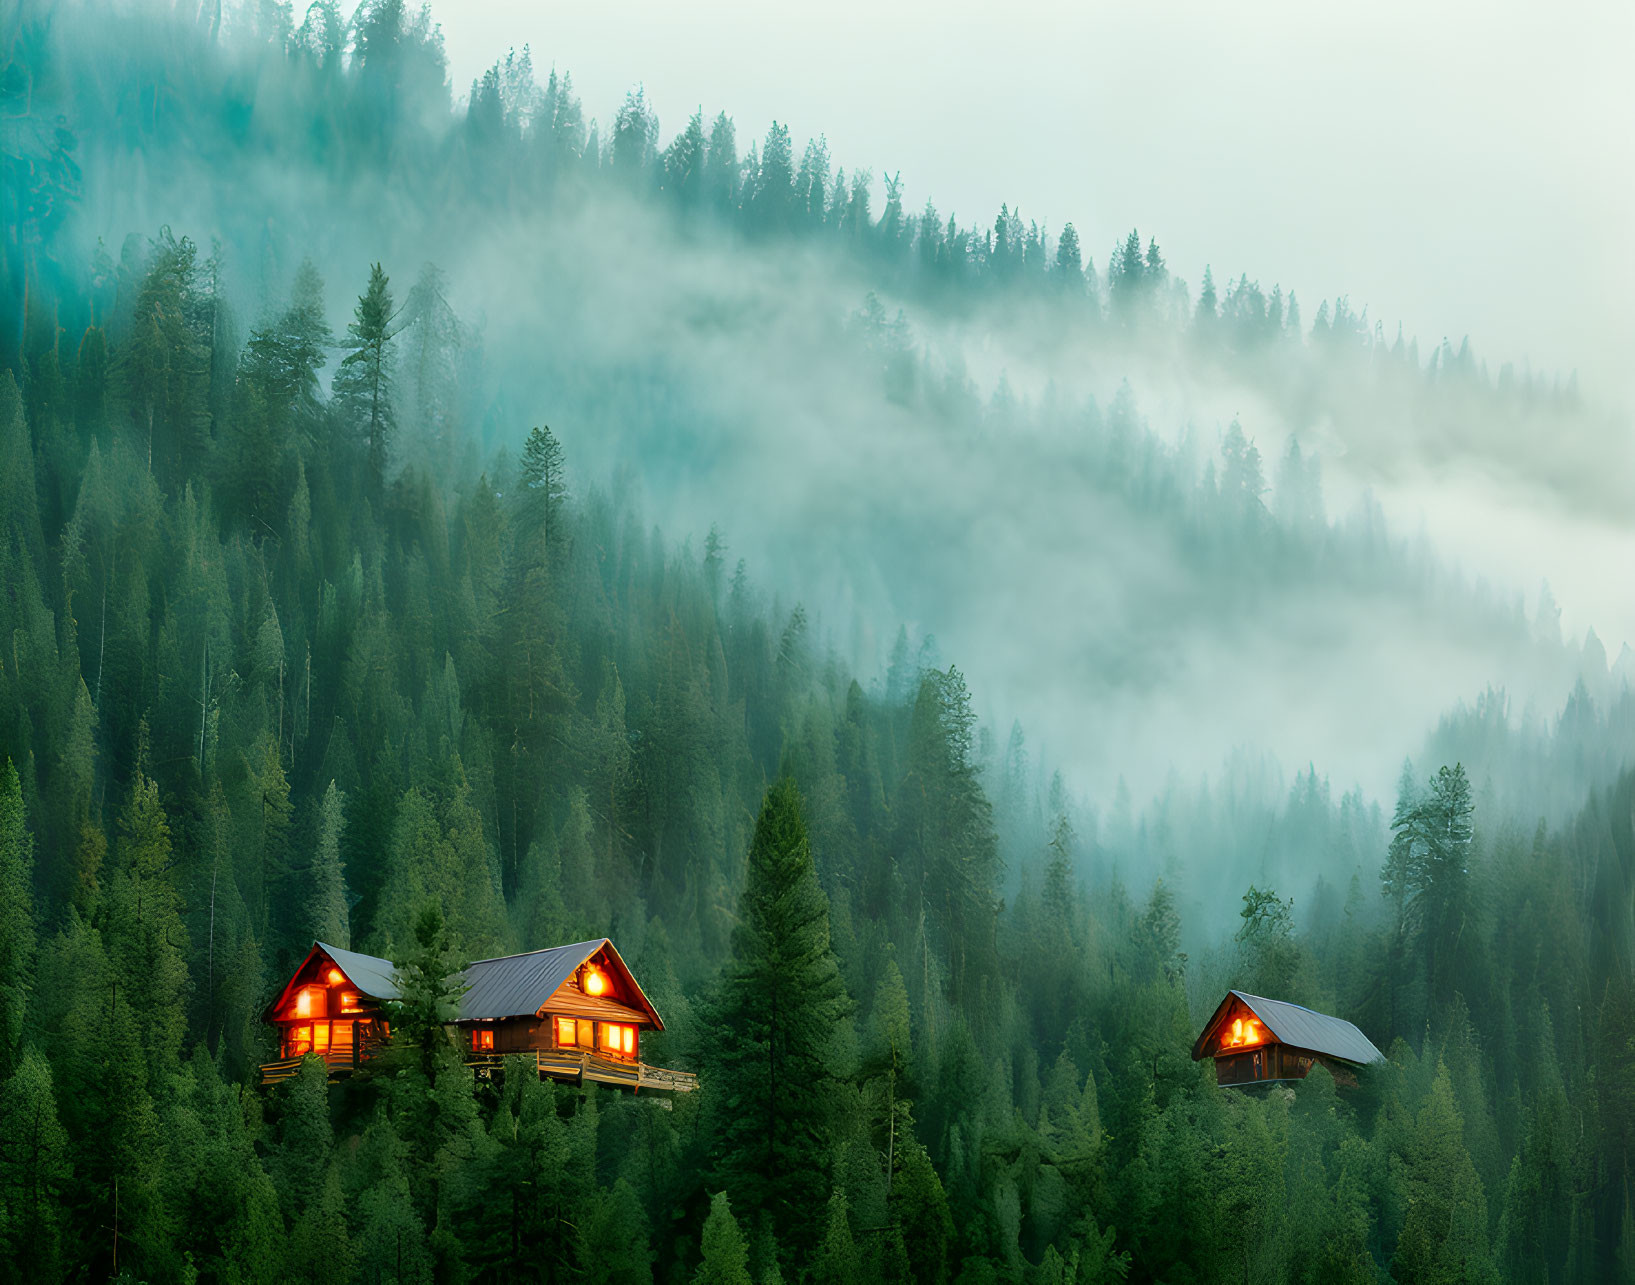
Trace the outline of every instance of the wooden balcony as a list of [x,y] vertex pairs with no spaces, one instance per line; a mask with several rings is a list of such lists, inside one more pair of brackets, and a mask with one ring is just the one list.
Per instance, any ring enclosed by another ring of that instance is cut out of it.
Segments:
[[[533,1050],[532,1055],[539,1075],[571,1083],[601,1083],[638,1091],[645,1089],[677,1093],[694,1091],[700,1086],[694,1073],[606,1058],[584,1050]],[[367,1058],[368,1050],[355,1060],[351,1047],[322,1054],[331,1080],[352,1075]],[[303,1057],[297,1056],[261,1064],[261,1086],[266,1087],[294,1077],[299,1072]],[[502,1069],[507,1056],[531,1056],[527,1053],[509,1054],[496,1052],[472,1055],[466,1063],[483,1077]]]
[[[359,1067],[362,1058],[355,1056],[352,1046],[312,1055],[321,1057],[329,1069],[328,1074],[330,1079],[342,1078],[351,1074]],[[265,1087],[297,1076],[305,1055],[280,1059],[261,1065],[261,1085]]]
[[[639,1091],[645,1089],[672,1092],[690,1092],[699,1088],[697,1076],[693,1073],[658,1067],[643,1063],[608,1058],[583,1050],[554,1049],[533,1051],[536,1068],[540,1075],[567,1082],[607,1084]],[[502,1068],[506,1057],[520,1055],[496,1052],[473,1055],[467,1062],[480,1075],[489,1075]]]

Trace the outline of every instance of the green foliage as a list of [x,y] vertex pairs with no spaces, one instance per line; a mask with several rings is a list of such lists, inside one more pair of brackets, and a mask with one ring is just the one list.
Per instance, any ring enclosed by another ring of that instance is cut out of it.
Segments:
[[1386,895],[1395,910],[1399,937],[1406,949],[1422,957],[1426,984],[1435,1003],[1449,999],[1449,954],[1458,948],[1472,907],[1470,894],[1474,804],[1462,765],[1440,768],[1424,793],[1403,793],[1392,820],[1393,838],[1381,876]]
[[[1449,715],[1428,761],[1443,767],[1426,789],[1409,773],[1391,824],[1359,790],[1335,797],[1313,768],[1290,788],[1239,758],[1202,789],[1094,809],[986,738],[959,670],[903,632],[881,683],[831,655],[816,612],[771,606],[714,531],[699,555],[665,542],[621,472],[612,487],[566,485],[596,413],[646,419],[643,354],[619,353],[616,380],[526,333],[559,438],[513,383],[493,383],[481,328],[434,264],[397,311],[381,264],[356,302],[327,398],[320,377],[334,336],[282,197],[205,260],[187,237],[134,238],[81,269],[84,239],[54,241],[41,194],[67,196],[61,140],[6,171],[21,181],[26,274],[7,253],[0,385],[0,1276],[192,1280],[1141,1280],[1632,1279],[1635,987],[1630,986],[1634,704],[1585,646],[1587,686],[1547,732],[1490,697]],[[288,189],[482,216],[598,210],[597,187],[763,237],[774,262],[799,239],[826,235],[875,288],[847,336],[894,416],[930,406],[959,442],[1070,423],[1089,503],[1136,515],[1221,594],[1240,593],[1245,567],[1302,587],[1412,579],[1415,606],[1448,591],[1373,520],[1332,526],[1324,517],[1315,457],[1291,442],[1269,491],[1255,425],[1233,423],[1202,461],[1143,425],[1130,390],[1057,416],[1005,391],[987,407],[935,363],[907,321],[920,301],[1083,319],[1114,351],[1134,332],[1188,337],[1188,360],[1230,359],[1270,404],[1440,412],[1458,395],[1496,432],[1528,424],[1449,348],[1433,377],[1363,331],[1347,305],[1325,306],[1308,345],[1292,297],[1224,276],[1192,305],[1154,240],[1132,231],[1100,269],[1009,205],[967,229],[775,126],[741,158],[731,118],[694,116],[662,151],[653,108],[638,90],[615,119],[604,150],[569,81],[538,87],[525,50],[481,77],[456,127],[438,35],[413,6],[372,0],[349,21],[325,0],[297,28],[283,6],[245,15],[237,63],[187,25],[107,11],[89,26],[63,9],[56,41],[70,71],[44,75],[27,32],[7,49],[19,137],[61,108],[62,131],[193,192],[199,158],[318,159]],[[478,1080],[446,1030],[462,958],[613,933],[670,1027],[643,1052],[706,1082],[663,1107],[544,1080],[517,1058]],[[404,982],[393,1049],[344,1086],[316,1058],[281,1089],[259,1087],[261,1010],[315,937],[392,953]],[[1189,1042],[1228,984],[1354,1016],[1388,1064],[1337,1091],[1326,1071],[1258,1099],[1217,1089]],[[659,405],[651,468],[672,468],[687,406]],[[241,343],[222,282],[241,284],[255,320]]]
[[1439,1066],[1427,1100],[1418,1113],[1407,1147],[1392,1175],[1400,1186],[1406,1214],[1392,1267],[1395,1280],[1426,1283],[1496,1281],[1500,1278],[1490,1259],[1485,1194],[1462,1138],[1463,1127],[1445,1064]]
[[703,1225],[700,1266],[692,1278],[693,1285],[750,1285],[747,1244],[731,1209],[727,1193],[723,1190],[712,1195],[709,1215]]
[[9,1067],[22,1034],[29,993],[32,984],[36,938],[33,901],[33,837],[27,829],[19,778],[14,766],[8,759],[0,770],[0,1067]]
[[312,938],[345,948],[350,946],[349,918],[340,844],[344,824],[343,809],[344,799],[332,780],[325,790],[319,812],[317,841],[311,878],[312,886],[309,916]]
[[379,497],[383,492],[392,438],[395,431],[393,323],[395,316],[388,278],[379,263],[372,265],[367,288],[358,300],[353,320],[348,326],[345,347],[349,350],[335,373],[333,391],[337,409],[350,430],[352,447],[360,451],[373,496]]
[[63,1211],[60,1202],[71,1171],[68,1135],[59,1121],[51,1069],[47,1059],[32,1047],[24,1048],[13,1072],[0,1089],[0,1261],[9,1264],[17,1279],[60,1280],[65,1260]]
[[1242,924],[1234,938],[1243,949],[1245,969],[1244,988],[1255,994],[1286,998],[1290,998],[1299,962],[1298,948],[1293,937],[1293,901],[1280,901],[1272,890],[1261,890],[1252,885],[1243,896]]
[[824,1198],[837,1076],[836,1027],[850,1007],[831,947],[827,900],[817,882],[798,789],[787,777],[769,788],[755,827],[732,952],[709,1016],[711,1039],[704,1049],[719,1172],[746,1216],[768,1216],[781,1244],[806,1246],[814,1236],[807,1212]]

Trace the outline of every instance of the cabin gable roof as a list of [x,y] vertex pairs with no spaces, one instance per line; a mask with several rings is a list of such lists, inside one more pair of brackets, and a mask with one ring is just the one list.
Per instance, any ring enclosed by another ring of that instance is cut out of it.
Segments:
[[[458,1021],[476,1021],[540,1015],[559,992],[572,992],[574,1011],[590,1015],[593,1006],[608,1010],[600,1015],[649,1022],[658,1030],[664,1029],[661,1019],[609,939],[604,938],[470,963],[459,978],[467,987],[459,1002]],[[377,1000],[395,1000],[401,997],[395,964],[388,960],[316,942],[265,1015],[268,1021],[283,1004],[314,956],[328,957],[361,995]],[[569,985],[580,967],[599,952],[632,1003],[626,1007],[609,1000],[591,1000]]]
[[551,1006],[552,999],[567,988],[578,1002],[576,1012],[591,1003],[569,984],[581,966],[594,956],[603,953],[606,966],[618,976],[621,990],[635,1002],[616,1014],[613,1001],[600,1001],[610,1016],[632,1016],[652,1023],[656,1029],[663,1030],[662,1021],[609,939],[603,938],[521,954],[474,962],[465,969],[464,978],[469,987],[460,1001],[459,1020],[488,1020],[507,1017],[540,1015]]
[[1225,996],[1193,1046],[1192,1059],[1200,1060],[1209,1039],[1230,1014],[1235,1000],[1248,1008],[1262,1023],[1278,1043],[1324,1055],[1355,1065],[1364,1065],[1385,1060],[1383,1055],[1353,1023],[1294,1004],[1233,990]]
[[278,1013],[286,1008],[292,992],[307,984],[301,980],[315,959],[325,959],[341,970],[351,987],[362,996],[376,1000],[396,999],[399,995],[394,967],[389,961],[336,947],[320,941],[315,943],[263,1014],[263,1021],[274,1021]]
[[388,960],[339,948],[318,941],[317,947],[330,957],[361,994],[379,1000],[394,1000],[400,998],[395,966]]
[[515,955],[471,962],[461,976],[468,988],[460,1000],[459,1015],[460,1020],[479,1020],[535,1015],[552,994],[607,941],[603,938]]

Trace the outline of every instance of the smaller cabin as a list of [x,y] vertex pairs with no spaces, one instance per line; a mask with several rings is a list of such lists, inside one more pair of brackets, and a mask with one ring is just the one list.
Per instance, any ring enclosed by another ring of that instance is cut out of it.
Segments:
[[399,996],[391,962],[317,942],[262,1017],[279,1032],[279,1060],[297,1063],[307,1053],[317,1054],[333,1069],[354,1069],[388,1038],[390,1033],[384,1003]]
[[1316,1063],[1324,1064],[1340,1086],[1355,1086],[1359,1067],[1385,1060],[1382,1054],[1354,1024],[1294,1004],[1230,990],[1203,1029],[1193,1047],[1192,1060],[1213,1057],[1220,1086],[1245,1087],[1304,1078]]
[[[698,1086],[693,1074],[647,1065],[641,1058],[642,1032],[664,1030],[661,1018],[610,941],[604,938],[470,963],[456,978],[465,988],[451,1027],[477,1073],[490,1075],[508,1055],[532,1056],[539,1073],[556,1079],[597,1082],[626,1087],[688,1091]],[[317,942],[263,1017],[279,1031],[280,1059],[263,1067],[264,1084],[293,1075],[307,1053],[321,1055],[334,1077],[352,1074],[390,1036],[387,1005],[401,994],[392,962]]]

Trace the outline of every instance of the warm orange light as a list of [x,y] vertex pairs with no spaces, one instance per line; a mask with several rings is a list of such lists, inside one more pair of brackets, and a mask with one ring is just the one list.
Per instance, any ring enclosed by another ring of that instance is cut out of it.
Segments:
[[635,1050],[635,1026],[621,1024],[603,1023],[601,1027],[601,1048],[613,1054],[633,1055]]
[[1253,1018],[1244,1019],[1240,1017],[1233,1020],[1231,1026],[1222,1039],[1220,1047],[1224,1049],[1254,1046],[1265,1042],[1266,1036],[1260,1022]]
[[577,1025],[574,1018],[558,1016],[556,1020],[556,1042],[559,1047],[572,1047],[576,1042]]
[[304,989],[297,993],[295,1014],[299,1017],[310,1017],[312,1013],[312,1003],[310,991]]
[[338,968],[330,968],[327,974],[327,980],[330,985],[339,985],[345,980],[344,975]]
[[492,1050],[494,1046],[494,1031],[490,1028],[474,1028],[472,1032],[472,1046],[474,1050]]
[[343,992],[340,997],[341,1013],[356,1013],[361,1011],[358,1006],[358,995],[353,992]]
[[608,981],[605,974],[594,968],[587,970],[584,979],[584,988],[587,994],[594,996],[600,996],[608,990]]

